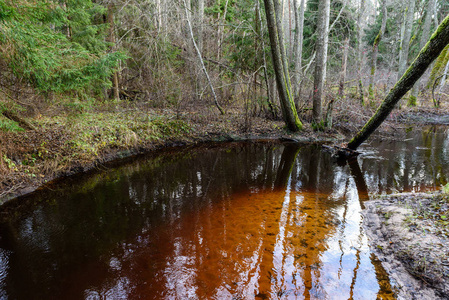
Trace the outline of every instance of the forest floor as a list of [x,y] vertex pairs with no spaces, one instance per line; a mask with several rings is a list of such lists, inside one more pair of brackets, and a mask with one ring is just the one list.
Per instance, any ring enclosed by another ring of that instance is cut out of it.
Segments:
[[[294,134],[286,131],[282,121],[253,116],[249,117],[239,109],[228,108],[225,115],[218,114],[213,106],[200,106],[182,110],[149,108],[130,103],[110,103],[90,109],[61,111],[52,109],[41,109],[25,119],[32,127],[22,131],[0,131],[0,204],[15,197],[31,192],[55,179],[101,168],[109,162],[166,147],[190,145],[207,142],[220,142],[252,139],[291,139],[304,143],[329,143],[343,145],[372,115],[373,111],[348,108],[336,108],[333,128],[325,131],[316,131],[305,121],[303,130]],[[373,248],[381,258],[386,269],[397,284],[399,295],[405,299],[437,299],[449,294],[448,245],[448,224],[442,216],[449,216],[447,196],[441,205],[434,219],[429,217],[442,195],[437,194],[419,194],[394,195],[374,200],[366,209],[366,229],[376,244]],[[419,107],[410,109],[406,108],[393,113],[376,132],[377,137],[385,139],[399,139],[404,137],[407,124],[449,124],[449,108],[444,108]],[[311,116],[303,114],[302,120]]]

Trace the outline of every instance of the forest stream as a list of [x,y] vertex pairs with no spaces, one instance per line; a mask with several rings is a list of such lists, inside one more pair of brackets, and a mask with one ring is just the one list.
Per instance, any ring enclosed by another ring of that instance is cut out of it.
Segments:
[[318,145],[311,145],[270,141],[206,144],[194,147],[169,149],[134,159],[117,166],[110,166],[91,174],[67,178],[29,195],[11,201],[0,207],[0,298],[5,299],[322,299],[393,299],[397,297],[396,288],[373,251],[362,223],[364,203],[374,195],[402,192],[421,192],[437,190],[447,183],[449,172],[449,129],[445,127],[411,128],[402,141],[373,141],[360,147],[361,154],[356,160],[339,162]]

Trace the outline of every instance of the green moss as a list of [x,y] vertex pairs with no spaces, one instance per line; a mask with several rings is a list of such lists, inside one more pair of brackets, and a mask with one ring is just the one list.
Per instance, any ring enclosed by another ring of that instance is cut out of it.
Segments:
[[417,97],[412,95],[409,96],[411,97],[409,97],[407,105],[410,107],[413,107],[417,105]]
[[164,139],[179,138],[190,132],[191,128],[188,124],[181,120],[162,118],[163,117],[149,118],[146,114],[128,113],[124,114],[110,113],[91,113],[89,112],[70,116],[65,118],[61,117],[40,120],[43,127],[47,123],[56,123],[63,127],[69,137],[65,144],[66,151],[71,154],[72,158],[83,159],[91,159],[102,152],[111,149],[125,150],[154,141]]

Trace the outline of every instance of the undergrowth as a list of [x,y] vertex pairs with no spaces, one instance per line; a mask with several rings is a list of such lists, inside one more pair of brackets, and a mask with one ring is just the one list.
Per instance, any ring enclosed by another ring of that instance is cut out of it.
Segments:
[[178,138],[186,134],[190,131],[190,127],[184,121],[159,117],[152,118],[145,114],[136,112],[126,113],[100,113],[89,112],[85,113],[73,115],[66,118],[58,117],[41,121],[42,126],[58,125],[64,127],[69,137],[65,146],[67,152],[72,153],[72,157],[89,160],[98,155],[103,151],[114,149],[127,149],[152,142],[164,139]]

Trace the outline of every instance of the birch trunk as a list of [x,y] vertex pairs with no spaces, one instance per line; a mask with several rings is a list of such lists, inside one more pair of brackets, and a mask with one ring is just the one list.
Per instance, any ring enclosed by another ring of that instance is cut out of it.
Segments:
[[420,52],[418,56],[402,77],[390,91],[374,115],[348,144],[348,148],[354,150],[358,148],[382,123],[386,119],[397,103],[412,87],[417,80],[421,77],[431,63],[439,56],[442,51],[449,43],[449,15],[442,22],[425,46]]
[[403,37],[401,41],[401,45],[399,53],[399,60],[398,81],[402,76],[407,68],[407,65],[409,50],[411,36],[413,24],[415,8],[415,0],[409,0],[407,4],[406,11],[406,16],[404,22],[404,33]]
[[[433,12],[436,1],[437,0],[428,0],[428,1],[425,18],[424,21],[422,33],[420,41],[420,48],[424,47],[426,43],[430,36],[430,29],[432,18],[432,12]],[[418,79],[412,90],[411,95],[409,99],[409,103],[407,103],[411,106],[415,106],[417,101],[417,98],[420,86],[420,79]]]
[[381,40],[384,34],[386,26],[387,17],[387,13],[386,0],[382,0],[382,21],[380,30],[374,41],[373,46],[372,63],[370,75],[369,90],[369,96],[371,101],[373,101],[375,96],[374,97],[375,84],[374,82],[377,65],[378,47]]
[[314,78],[313,103],[313,123],[319,126],[322,122],[322,104],[324,93],[324,86],[326,75],[327,52],[328,48],[328,34],[329,26],[330,4],[330,0],[320,0],[318,9],[319,13],[318,20],[318,26],[317,51]]
[[282,25],[280,18],[282,12],[279,0],[264,0],[267,22],[268,29],[270,40],[272,57],[276,78],[277,87],[279,94],[281,107],[284,120],[289,130],[296,132],[302,128],[302,124],[299,119],[292,97],[290,83],[287,60],[283,42]]

